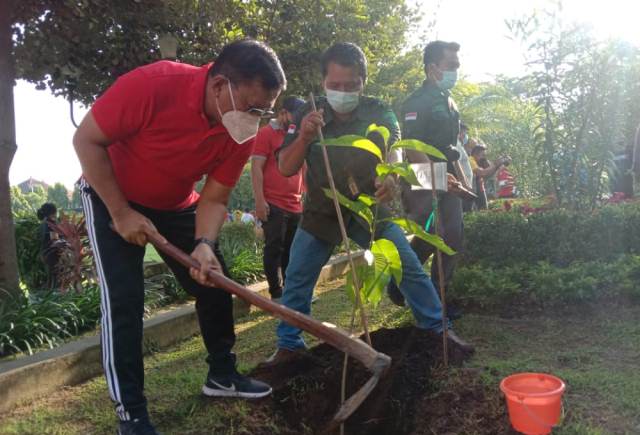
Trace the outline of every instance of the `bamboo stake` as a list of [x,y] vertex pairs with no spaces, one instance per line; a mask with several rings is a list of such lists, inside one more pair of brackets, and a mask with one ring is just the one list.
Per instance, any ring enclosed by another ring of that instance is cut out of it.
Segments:
[[[360,285],[356,271],[354,261],[350,249],[350,242],[346,230],[338,198],[334,180],[326,147],[323,142],[324,138],[321,128],[318,133],[321,143],[321,147],[328,180],[333,196],[333,201],[337,216],[343,242],[345,246],[346,252],[350,266],[353,282],[356,288],[355,292],[356,307],[360,312],[366,340],[369,345],[371,345],[371,341],[369,333],[368,322],[367,316],[360,297]],[[317,111],[313,93],[309,94],[313,110]]]
[[[444,355],[443,362],[446,369],[448,366],[448,330],[447,311],[443,269],[442,258],[442,254],[440,250],[436,248],[436,258],[438,266],[438,275],[439,286],[442,308],[442,316],[443,330],[442,334],[443,340],[443,351]],[[435,214],[435,232],[438,236],[440,233],[440,219],[441,217],[440,210],[438,206],[438,196],[436,188],[435,166],[433,160],[429,159],[431,175],[432,193],[432,207]]]
[[[356,310],[360,311],[366,342],[371,346],[371,340],[369,332],[367,316],[360,297],[360,285],[352,255],[350,249],[350,243],[341,211],[331,167],[323,136],[322,130],[320,127],[318,134],[321,142],[321,146],[325,168],[330,186],[333,196],[333,201],[337,216],[342,238],[346,251],[351,271],[354,287],[354,291],[356,304],[352,313],[350,328],[350,333],[353,333],[353,329],[355,320],[355,314]],[[345,403],[346,393],[346,383],[348,360],[348,355],[345,353],[343,364],[343,368],[341,386],[341,404]],[[310,92],[309,96],[313,110],[317,111],[314,95]],[[340,424],[340,434],[344,435],[344,423]]]

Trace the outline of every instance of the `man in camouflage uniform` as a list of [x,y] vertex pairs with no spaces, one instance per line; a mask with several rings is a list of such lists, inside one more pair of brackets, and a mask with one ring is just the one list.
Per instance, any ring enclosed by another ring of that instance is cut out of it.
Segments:
[[[433,41],[427,45],[424,51],[424,67],[426,79],[421,87],[411,94],[402,107],[403,133],[404,139],[417,139],[439,149],[447,158],[447,169],[450,183],[456,172],[454,163],[460,156],[455,147],[459,133],[459,113],[450,93],[457,80],[457,71],[460,65],[457,53],[460,47],[456,42]],[[438,195],[441,235],[448,246],[458,252],[463,248],[462,200],[452,192],[443,192]],[[411,190],[410,186],[404,184],[402,191],[403,206],[408,217],[424,228],[432,212],[432,193],[428,190]],[[423,265],[435,251],[434,247],[415,237],[411,245]],[[451,281],[457,257],[442,254],[445,288]],[[408,149],[406,156],[410,163],[424,163],[430,161],[425,154]],[[404,300],[397,287],[392,282],[389,286],[389,293],[392,300],[399,305],[404,305]],[[432,261],[431,275],[435,288],[439,287],[439,278],[437,261]]]

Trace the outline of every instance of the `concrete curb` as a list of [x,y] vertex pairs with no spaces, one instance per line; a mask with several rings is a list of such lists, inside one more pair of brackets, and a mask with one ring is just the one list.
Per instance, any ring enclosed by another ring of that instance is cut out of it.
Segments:
[[[73,386],[86,381],[102,373],[102,367],[99,335],[79,339],[56,348],[5,362],[0,362],[0,412],[6,412],[18,404],[50,394],[65,386]],[[154,351],[168,347],[199,333],[199,327],[194,305],[190,303],[167,312],[160,313],[144,321],[144,340],[143,345],[145,354]],[[342,276],[348,268],[347,255],[341,255],[331,260],[322,270],[318,283],[326,282]],[[250,312],[252,308],[242,300],[234,297],[234,315],[238,318]],[[261,282],[247,287],[268,298],[268,286],[266,282]],[[357,262],[363,261],[362,251],[353,254]]]

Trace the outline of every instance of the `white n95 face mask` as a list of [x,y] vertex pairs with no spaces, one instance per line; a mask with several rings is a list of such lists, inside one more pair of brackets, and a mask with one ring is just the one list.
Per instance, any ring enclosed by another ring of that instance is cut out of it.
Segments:
[[221,112],[218,104],[218,111],[221,117],[221,121],[223,125],[227,130],[232,139],[239,144],[242,144],[255,137],[258,131],[260,119],[258,116],[252,115],[246,112],[236,110],[236,106],[230,81],[228,81],[228,85],[233,108],[234,109],[223,114]]
[[342,114],[350,113],[358,106],[359,100],[360,91],[354,92],[345,92],[329,89],[325,89],[327,100],[332,109],[336,112]]

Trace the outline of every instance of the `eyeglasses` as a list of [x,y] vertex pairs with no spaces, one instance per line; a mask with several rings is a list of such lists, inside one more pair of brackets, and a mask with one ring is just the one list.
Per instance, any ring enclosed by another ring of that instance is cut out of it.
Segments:
[[272,118],[275,114],[274,110],[268,109],[262,109],[251,107],[245,111],[251,115],[256,116],[262,119],[267,119]]

